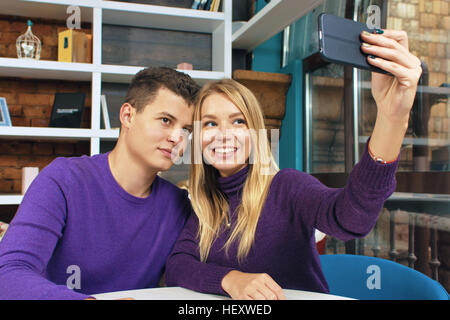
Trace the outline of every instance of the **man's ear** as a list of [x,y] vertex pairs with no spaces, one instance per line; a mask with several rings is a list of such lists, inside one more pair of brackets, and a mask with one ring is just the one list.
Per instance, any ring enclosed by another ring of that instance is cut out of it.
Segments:
[[134,120],[134,116],[136,112],[136,110],[132,105],[128,103],[124,103],[121,107],[120,112],[120,116],[121,128],[128,128],[130,127],[133,120]]

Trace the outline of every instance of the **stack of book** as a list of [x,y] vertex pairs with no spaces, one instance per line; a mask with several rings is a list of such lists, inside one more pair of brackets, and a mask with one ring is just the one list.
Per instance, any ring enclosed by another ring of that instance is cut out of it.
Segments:
[[219,8],[221,0],[194,0],[192,5],[192,9],[202,10],[206,10],[215,12],[219,11]]

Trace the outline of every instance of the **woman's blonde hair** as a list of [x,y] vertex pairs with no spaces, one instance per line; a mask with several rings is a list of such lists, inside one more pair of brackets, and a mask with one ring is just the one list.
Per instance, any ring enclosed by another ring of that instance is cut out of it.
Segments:
[[253,93],[243,85],[231,79],[226,79],[208,83],[202,88],[197,97],[196,107],[194,111],[194,129],[192,143],[192,160],[190,170],[190,179],[189,184],[192,206],[199,220],[199,227],[197,236],[199,237],[199,248],[201,261],[206,261],[212,244],[228,219],[229,206],[225,196],[218,187],[216,179],[216,169],[202,161],[201,134],[201,109],[204,101],[209,95],[220,94],[225,96],[242,112],[251,135],[251,150],[248,173],[243,189],[241,202],[236,209],[238,217],[231,234],[224,247],[227,253],[229,247],[234,241],[239,240],[237,259],[240,263],[247,256],[253,243],[258,220],[266,199],[272,179],[279,169],[272,155],[264,123],[264,118],[260,105]]

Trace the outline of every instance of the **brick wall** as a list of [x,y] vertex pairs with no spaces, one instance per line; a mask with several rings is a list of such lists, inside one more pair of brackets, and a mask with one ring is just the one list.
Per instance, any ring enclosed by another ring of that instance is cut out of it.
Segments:
[[[444,83],[450,84],[450,0],[393,0],[389,2],[389,9],[388,28],[401,29],[407,31],[410,41],[410,48],[411,52],[419,57],[427,65],[429,72],[429,86],[439,87]],[[431,96],[432,103],[428,125],[429,138],[446,140],[450,138],[449,124],[450,120],[450,99],[446,101],[436,95]],[[431,159],[433,151],[435,152],[435,158],[441,154],[447,154],[446,159],[444,157],[443,162],[448,159],[448,150],[440,150],[439,147],[431,147],[429,156]],[[437,161],[439,163],[443,161]]]
[[[77,82],[46,80],[7,78],[3,77],[0,80],[0,97],[6,97],[13,126],[48,127],[55,93],[60,92],[84,92],[86,96],[85,107],[81,127],[90,128],[91,102],[91,82]],[[61,156],[78,156],[90,153],[90,145],[88,141],[62,141],[26,140],[7,139],[0,137],[0,194],[11,193],[17,194],[21,192],[21,184],[22,168],[28,166],[43,168],[55,158]],[[57,33],[65,29],[65,22],[33,19],[33,32],[42,42],[41,60],[57,60]],[[14,17],[0,16],[0,57],[17,58],[15,41],[19,35],[26,31],[26,19]],[[17,210],[17,206],[0,206],[0,220],[9,221]],[[82,31],[90,32],[88,27]]]
[[[57,61],[58,53],[58,33],[67,29],[65,21],[48,20],[38,19],[31,19],[33,23],[32,30],[33,34],[39,38],[42,45],[41,56],[40,60],[50,60]],[[0,15],[0,57],[4,57],[17,58],[16,42],[17,38],[27,30],[27,19],[22,17]],[[89,24],[82,24],[80,31],[90,34],[92,33]]]

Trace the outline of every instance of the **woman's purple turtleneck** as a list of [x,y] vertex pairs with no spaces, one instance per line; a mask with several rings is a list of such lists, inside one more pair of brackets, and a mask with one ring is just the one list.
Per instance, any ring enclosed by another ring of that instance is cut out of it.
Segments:
[[[365,151],[359,163],[354,167],[344,188],[328,188],[311,175],[292,169],[281,169],[273,178],[265,204],[259,218],[253,245],[246,259],[239,265],[237,258],[237,241],[231,245],[227,254],[223,248],[237,219],[236,214],[231,216],[231,228],[225,228],[213,243],[207,261],[200,262],[197,236],[198,220],[195,214],[191,214],[166,264],[166,282],[168,286],[181,286],[197,291],[218,294],[227,294],[220,285],[223,278],[231,269],[251,273],[268,273],[283,289],[294,289],[328,293],[329,289],[322,271],[314,237],[315,229],[345,241],[367,235],[375,224],[385,201],[393,192],[396,184],[395,175],[398,161],[386,165],[377,163],[368,154],[366,145]],[[241,191],[250,168],[248,166],[229,177],[218,177],[218,185],[228,198],[231,212],[235,210],[241,199]]]

